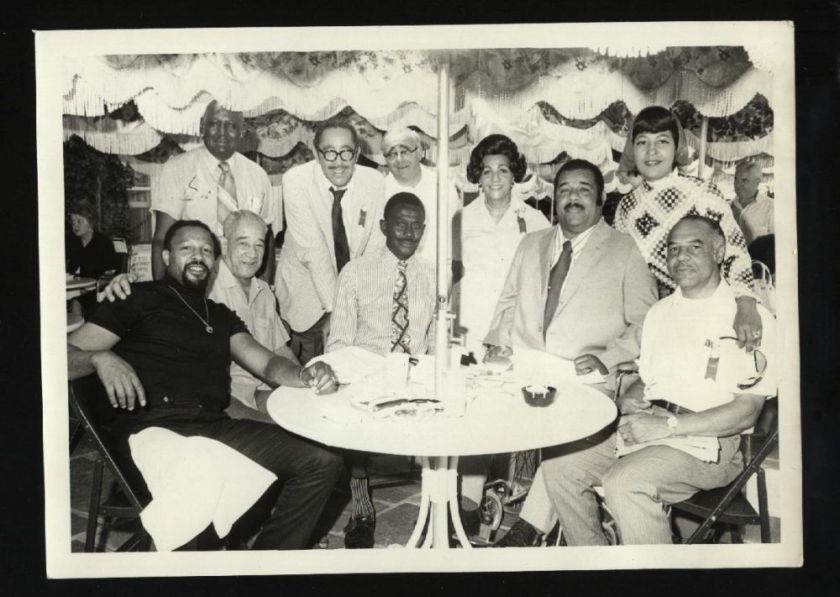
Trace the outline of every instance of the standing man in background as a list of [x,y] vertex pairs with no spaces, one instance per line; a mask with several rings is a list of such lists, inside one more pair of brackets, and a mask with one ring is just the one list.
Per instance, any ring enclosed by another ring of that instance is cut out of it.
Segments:
[[[416,131],[406,127],[396,127],[388,130],[383,137],[381,146],[389,171],[385,181],[385,200],[401,192],[408,192],[418,197],[423,204],[426,216],[425,231],[417,253],[432,263],[436,263],[437,231],[437,209],[438,205],[437,192],[438,187],[437,172],[433,169],[422,164],[423,152],[421,137]],[[448,193],[445,204],[449,207],[447,221],[451,221],[452,217],[461,207],[461,202],[454,184],[450,180],[447,185]]]
[[357,132],[348,122],[329,120],[320,124],[315,133],[314,143],[317,159],[291,168],[283,177],[282,184],[287,226],[285,239],[280,255],[275,287],[282,316],[291,327],[291,346],[301,363],[305,363],[315,356],[323,354],[330,318],[334,305],[338,274],[349,261],[384,245],[384,236],[374,232],[379,226],[385,198],[384,177],[374,169],[355,166],[360,152]]
[[261,217],[269,227],[266,243],[267,262],[262,278],[270,282],[274,276],[274,236],[270,228],[274,224],[279,226],[278,206],[274,204],[271,184],[267,174],[260,166],[236,151],[244,131],[244,118],[242,113],[224,108],[214,99],[207,106],[200,123],[203,146],[173,157],[165,163],[151,193],[151,210],[155,216],[155,229],[152,241],[152,278],[159,281],[163,276],[165,269],[162,259],[163,240],[168,230],[175,221],[182,219],[202,220],[218,237],[223,234],[223,223],[231,212],[243,209],[252,211]]
[[756,162],[740,161],[736,167],[734,185],[736,196],[732,202],[733,215],[744,234],[747,246],[758,237],[774,233],[774,203],[764,190],[759,190],[762,174],[761,166]]

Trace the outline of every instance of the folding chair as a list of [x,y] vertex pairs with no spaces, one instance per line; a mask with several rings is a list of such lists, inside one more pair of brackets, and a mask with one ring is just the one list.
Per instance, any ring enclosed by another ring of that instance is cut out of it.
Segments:
[[[108,422],[105,413],[113,415],[102,386],[97,376],[93,375],[71,381],[69,393],[70,403],[85,431],[94,443],[98,454],[94,467],[90,493],[84,552],[91,552],[96,550],[96,532],[99,516],[109,519],[125,520],[138,518],[144,506],[136,491],[132,488],[109,448]],[[116,550],[118,551],[147,551],[151,545],[151,538],[142,527]],[[103,473],[107,466],[121,492],[110,496],[103,502],[102,497]]]
[[[716,527],[725,526],[730,532],[734,543],[743,543],[739,527],[749,525],[760,525],[760,535],[762,544],[771,542],[766,481],[763,462],[778,443],[778,399],[774,398],[766,401],[755,427],[753,434],[741,436],[741,451],[744,456],[745,468],[732,483],[725,487],[699,492],[687,500],[672,504],[671,508],[703,519],[701,524],[685,542],[691,544],[702,542],[717,542],[724,531]],[[744,494],[744,488],[753,475],[757,477],[758,511],[757,513]]]

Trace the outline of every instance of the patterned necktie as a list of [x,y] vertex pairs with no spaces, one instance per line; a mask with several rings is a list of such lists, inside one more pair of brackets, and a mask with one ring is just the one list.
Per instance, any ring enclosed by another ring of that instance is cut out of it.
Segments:
[[406,268],[407,266],[407,261],[399,261],[393,296],[393,302],[391,340],[391,352],[399,352],[410,353],[410,335],[408,331],[409,322],[408,315],[408,302]]
[[[229,165],[225,160],[219,163],[220,174],[218,181],[218,185],[219,189],[223,189],[233,200],[235,204],[237,200],[235,181]],[[218,223],[223,223],[232,210],[229,205],[223,198],[220,191],[217,196],[218,198]]]
[[563,283],[570,267],[572,255],[572,249],[570,240],[566,240],[563,244],[562,252],[557,262],[552,268],[549,277],[548,287],[544,315],[543,336],[545,337],[548,328],[552,320],[558,305]]
[[330,186],[330,191],[333,196],[332,217],[332,226],[337,270],[339,273],[350,259],[349,247],[342,216],[341,200],[347,189],[338,190]]

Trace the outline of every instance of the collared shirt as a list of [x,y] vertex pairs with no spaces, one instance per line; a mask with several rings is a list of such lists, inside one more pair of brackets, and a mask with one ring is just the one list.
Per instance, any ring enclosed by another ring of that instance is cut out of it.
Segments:
[[623,197],[616,210],[614,225],[616,230],[629,234],[634,240],[660,286],[660,293],[669,293],[678,286],[667,270],[667,237],[674,225],[683,217],[689,214],[696,214],[711,218],[719,223],[726,238],[726,250],[722,270],[724,277],[738,296],[746,295],[751,296],[753,279],[750,259],[743,234],[732,214],[731,207],[714,184],[695,177],[682,174],[676,170],[669,175],[653,182],[644,181],[629,194]]
[[763,189],[757,193],[756,199],[744,207],[736,196],[732,201],[733,211],[746,239],[747,245],[758,237],[774,233],[774,202]]
[[[228,307],[238,315],[258,342],[269,350],[275,353],[288,343],[289,338],[278,314],[274,295],[267,283],[257,278],[252,278],[249,292],[247,296],[242,286],[232,273],[224,260],[220,260],[217,272],[211,283],[209,298]],[[231,394],[250,408],[257,408],[254,396],[256,389],[266,390],[272,389],[233,361],[230,368],[231,380]]]
[[[339,274],[335,308],[331,316],[329,337],[326,348],[327,352],[349,346],[357,346],[383,355],[391,352],[391,340],[393,297],[399,260],[386,248],[350,261]],[[407,280],[409,333],[411,354],[418,355],[434,352],[434,327],[435,281],[434,267],[423,258],[413,255],[407,262],[406,276]]]
[[[412,193],[420,199],[425,209],[425,231],[417,251],[418,255],[423,257],[434,264],[436,260],[437,234],[437,175],[434,169],[421,165],[421,178],[414,187],[401,184],[390,172],[385,179],[385,197],[386,201],[395,194],[401,192]],[[461,208],[461,202],[454,184],[450,181],[448,185],[448,214],[447,221],[451,221],[452,216]],[[451,237],[448,245],[451,245]]]
[[763,306],[758,305],[763,331],[760,351],[766,357],[767,366],[759,383],[749,389],[739,389],[738,385],[756,376],[755,355],[737,347],[735,341],[720,337],[733,336],[732,322],[737,308],[733,291],[726,281],[722,281],[711,297],[699,299],[686,298],[679,288],[671,295],[655,304],[648,312],[643,328],[639,363],[641,376],[645,384],[646,400],[664,399],[698,412],[731,402],[737,393],[747,393],[774,397],[777,393],[775,320]]
[[[585,247],[595,227],[595,224],[581,233],[571,240],[572,257],[569,269],[567,273],[567,277],[572,271],[576,262],[579,258]],[[558,223],[555,227],[555,240],[552,251],[551,268],[555,265],[559,259],[566,239],[561,227]],[[561,287],[561,296],[564,291]]]
[[[222,235],[222,222],[218,222],[218,200],[220,171],[219,162],[203,145],[197,148],[171,158],[163,167],[159,176],[153,180],[150,209],[163,212],[175,219],[195,219],[204,222],[218,235]],[[276,229],[283,224],[277,213],[280,205],[275,205],[277,194],[273,192],[268,176],[260,166],[239,153],[235,153],[227,161],[235,181],[237,209],[247,209],[259,215]]]
[[542,213],[526,204],[519,198],[513,197],[507,210],[497,223],[490,214],[483,196],[481,195],[461,210],[460,239],[455,239],[455,245],[460,247],[460,255],[464,268],[464,275],[460,282],[460,292],[457,298],[458,308],[458,320],[461,327],[466,329],[468,344],[480,344],[487,333],[511,263],[521,240],[525,234],[550,227],[549,222]]

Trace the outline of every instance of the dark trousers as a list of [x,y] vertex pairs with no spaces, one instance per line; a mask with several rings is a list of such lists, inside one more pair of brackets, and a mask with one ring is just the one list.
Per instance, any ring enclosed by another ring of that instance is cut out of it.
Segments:
[[[332,489],[343,471],[343,459],[338,455],[315,443],[290,433],[276,425],[247,420],[232,420],[224,413],[209,413],[197,407],[180,407],[147,411],[138,416],[125,415],[114,427],[115,449],[123,466],[132,478],[128,481],[148,493],[140,474],[130,457],[128,437],[146,427],[158,426],[186,436],[201,436],[217,440],[236,450],[275,474],[282,486],[272,512],[264,497],[252,509],[260,510],[269,517],[263,524],[253,546],[254,549],[304,549],[311,546],[311,534],[323,510]],[[254,513],[250,510],[242,518],[254,518]],[[267,492],[277,491],[273,485]]]
[[290,346],[301,365],[306,365],[311,358],[324,354],[326,342],[326,331],[329,321],[329,314],[325,313],[315,324],[306,331],[300,332],[290,328]]

